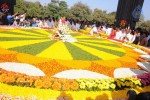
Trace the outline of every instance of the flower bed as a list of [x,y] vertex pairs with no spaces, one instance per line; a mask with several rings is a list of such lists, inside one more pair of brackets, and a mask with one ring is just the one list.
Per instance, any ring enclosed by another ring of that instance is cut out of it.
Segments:
[[140,87],[149,86],[150,84],[150,73],[144,74],[145,75],[141,75],[135,76],[138,78],[119,78],[113,79],[115,78],[105,79],[73,79],[60,79],[49,77],[33,77],[22,74],[12,72],[8,72],[4,70],[0,69],[0,82],[5,83],[11,85],[21,86],[25,87],[29,87],[45,89],[59,90],[64,91],[78,91],[82,90],[89,91],[99,91],[110,90],[112,91],[117,90],[121,90],[127,88],[131,88]]
[[[150,62],[140,57],[141,53],[135,52],[132,48],[126,47],[119,43],[114,43],[104,39],[99,39],[76,33],[77,34],[71,34],[74,38],[78,39],[78,43],[65,43],[58,41],[50,41],[48,35],[53,31],[34,29],[35,30],[25,29],[13,29],[11,30],[1,30],[0,57],[0,62],[10,62],[25,63],[30,64],[35,66],[45,73],[46,77],[37,77],[29,76],[24,74],[7,71],[3,69],[0,69],[0,87],[5,88],[2,86],[8,87],[8,92],[1,89],[0,93],[7,93],[15,96],[16,94],[11,93],[10,90],[15,88],[12,87],[19,86],[29,89],[38,89],[38,91],[52,91],[58,95],[54,96],[55,100],[58,96],[59,98],[60,91],[70,92],[71,95],[73,95],[73,98],[76,98],[75,92],[79,95],[79,93],[85,94],[84,98],[88,97],[87,92],[93,93],[91,97],[94,98],[97,96],[99,91],[104,92],[110,97],[111,93],[117,93],[114,91],[124,91],[123,98],[126,96],[125,89],[135,89],[139,88],[144,89],[150,85],[150,74],[148,73],[141,75],[134,76],[133,78],[114,78],[114,73],[116,69],[121,68],[132,68],[138,70],[143,70],[137,64],[137,62]],[[85,78],[77,79],[64,79],[54,78],[53,76],[58,73],[66,70],[70,70],[75,68],[76,70],[80,69],[87,70],[99,73],[111,77],[110,79],[83,79]],[[27,94],[32,94],[40,98],[44,98],[45,96],[40,97],[35,93],[28,93],[28,91],[26,95],[20,94],[27,97]],[[133,46],[139,49],[139,47]],[[95,96],[94,93],[97,93]],[[109,93],[106,92],[109,91]]]

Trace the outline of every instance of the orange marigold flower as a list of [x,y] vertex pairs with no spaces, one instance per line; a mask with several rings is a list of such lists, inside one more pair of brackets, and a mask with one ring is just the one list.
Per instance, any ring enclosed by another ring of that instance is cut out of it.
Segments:
[[70,80],[72,79],[66,81],[69,83],[75,82],[73,81],[75,80]]
[[40,80],[36,80],[34,84],[34,85],[36,88],[40,88],[44,85],[43,84],[42,80],[38,79]]
[[25,81],[25,79],[23,78],[18,78],[16,82],[19,83],[24,83]]
[[31,79],[30,79],[25,80],[29,83],[29,86],[33,86],[32,85],[34,81]]
[[70,84],[68,83],[64,83],[62,86],[62,90],[67,91],[71,90],[70,89]]
[[59,82],[60,83],[64,84],[67,83],[67,80],[65,79],[60,79],[58,80]]
[[52,86],[52,89],[56,90],[60,90],[61,88],[61,84],[57,82],[54,82]]
[[48,80],[44,80],[43,83],[43,87],[47,89],[51,87],[52,83]]
[[79,84],[75,81],[71,83],[71,89],[74,90],[78,90],[79,86]]
[[7,74],[1,74],[0,77],[0,82],[6,82],[7,76]]
[[15,77],[11,76],[9,77],[8,77],[6,82],[9,83],[14,83],[15,81]]

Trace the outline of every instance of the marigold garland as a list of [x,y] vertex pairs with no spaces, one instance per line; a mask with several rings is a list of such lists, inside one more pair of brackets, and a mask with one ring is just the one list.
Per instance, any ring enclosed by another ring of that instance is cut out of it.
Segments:
[[123,27],[125,27],[127,23],[127,21],[125,20],[121,20],[120,22],[120,26]]

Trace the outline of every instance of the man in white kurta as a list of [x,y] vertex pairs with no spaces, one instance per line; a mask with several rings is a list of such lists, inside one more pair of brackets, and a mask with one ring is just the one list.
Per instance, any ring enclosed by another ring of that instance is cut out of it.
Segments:
[[93,36],[95,32],[96,33],[98,34],[98,30],[96,26],[94,26],[90,32],[90,35]]

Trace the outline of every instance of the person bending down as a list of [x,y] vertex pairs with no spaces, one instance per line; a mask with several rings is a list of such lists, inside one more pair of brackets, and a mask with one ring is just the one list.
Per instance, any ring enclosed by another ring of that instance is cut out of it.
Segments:
[[99,31],[98,33],[98,29],[95,25],[91,30],[90,32],[90,36],[93,36],[94,34],[95,33],[99,35],[100,37]]

